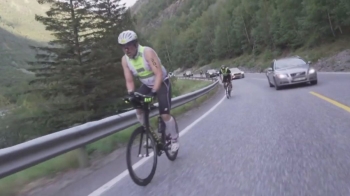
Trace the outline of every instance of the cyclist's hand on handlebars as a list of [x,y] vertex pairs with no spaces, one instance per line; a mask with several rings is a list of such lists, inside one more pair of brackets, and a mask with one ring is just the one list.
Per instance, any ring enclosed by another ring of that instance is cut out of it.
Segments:
[[128,94],[130,97],[134,97],[135,95],[134,96],[134,91],[130,91],[132,92],[128,92]]
[[131,101],[135,96],[133,91],[129,92],[128,91],[128,96],[124,97],[123,99],[125,103],[130,103]]

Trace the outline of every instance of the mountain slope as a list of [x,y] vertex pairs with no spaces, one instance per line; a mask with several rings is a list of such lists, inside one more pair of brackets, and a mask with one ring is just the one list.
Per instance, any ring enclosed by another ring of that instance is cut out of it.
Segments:
[[[138,30],[144,36],[148,37],[150,42],[158,52],[165,66],[172,68],[200,66],[222,62],[234,62],[234,66],[259,67],[266,67],[271,59],[292,54],[296,52],[306,54],[302,57],[314,61],[324,56],[320,53],[312,54],[315,49],[334,43],[342,43],[348,41],[350,30],[350,0],[344,0],[325,1],[313,0],[192,0],[139,0],[133,7]],[[329,51],[337,53],[349,47],[339,44],[335,51]],[[227,61],[229,59],[240,59],[237,61],[233,60]]]
[[41,45],[51,39],[52,37],[42,24],[35,20],[35,14],[43,15],[48,8],[46,5],[41,5],[35,0],[1,0],[0,3],[0,77],[0,86],[11,86],[21,81],[25,81],[33,75],[23,69],[28,67],[26,60],[34,60],[35,53],[30,49],[28,45]]
[[45,28],[42,24],[35,20],[35,14],[44,15],[49,8],[46,4],[42,5],[37,2],[37,0],[0,0],[0,27],[12,33],[23,37],[41,42],[45,42],[49,41],[52,37],[49,32],[45,30]]
[[33,41],[28,40],[22,37],[16,36],[14,34],[10,33],[5,30],[0,28],[0,60],[1,58],[0,65],[0,86],[9,86],[18,82],[26,79],[31,76],[19,69],[23,68],[27,68],[26,60],[34,60],[34,54],[32,50],[28,46],[29,44],[33,45],[37,45],[37,43]]

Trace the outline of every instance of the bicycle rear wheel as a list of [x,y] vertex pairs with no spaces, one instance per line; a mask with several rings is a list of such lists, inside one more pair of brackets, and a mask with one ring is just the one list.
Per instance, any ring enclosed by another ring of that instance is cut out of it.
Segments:
[[232,85],[228,90],[229,97],[231,97],[232,89]]
[[[131,178],[136,184],[141,186],[145,186],[150,183],[155,173],[157,165],[157,154],[157,148],[155,143],[152,137],[151,137],[150,133],[146,132],[143,127],[138,127],[132,134],[128,143],[127,150],[127,167]],[[145,141],[150,140],[150,144],[148,141],[148,144],[145,148],[146,154],[144,155],[148,158],[152,158],[151,156],[153,156],[153,160],[154,161],[152,166],[151,171],[145,178],[140,178],[140,177],[136,175],[135,170],[133,168],[133,163],[131,159],[132,150],[134,140],[139,139],[140,139],[138,145],[136,145],[138,154],[137,152],[138,157],[142,156],[141,151],[143,147],[142,140],[145,139]],[[151,147],[153,151],[153,153],[149,153],[147,146]],[[140,135],[140,138],[136,137]]]
[[[165,123],[160,119],[162,123],[162,128],[161,126],[162,132],[161,130],[162,136],[162,141],[164,145],[163,147],[166,155],[169,160],[174,161],[177,157],[177,156],[179,149],[175,152],[171,152],[171,140],[167,133],[166,134],[166,130]],[[173,116],[172,116],[174,120],[175,124],[176,132],[178,135],[178,143],[179,141],[179,134],[178,125],[175,117]]]
[[229,99],[229,93],[228,86],[227,84],[225,90],[227,99]]

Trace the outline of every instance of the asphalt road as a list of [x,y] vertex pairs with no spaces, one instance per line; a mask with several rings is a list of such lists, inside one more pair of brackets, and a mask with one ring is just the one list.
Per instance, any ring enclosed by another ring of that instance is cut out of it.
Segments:
[[[133,183],[129,176],[115,178],[127,168],[124,155],[119,157],[119,165],[115,163],[89,176],[90,180],[82,180],[79,185],[73,183],[69,186],[55,195],[123,196],[186,195],[264,195],[269,196],[294,195],[350,195],[350,109],[340,103],[350,106],[350,74],[330,74],[318,73],[319,83],[315,86],[310,85],[287,88],[278,91],[269,87],[266,77],[262,74],[254,74],[246,73],[246,78],[233,81],[233,91],[231,99],[225,99],[222,89],[210,100],[198,109],[191,111],[178,121],[181,131],[198,118],[202,119],[183,134],[180,140],[180,151],[176,161],[170,163],[164,155],[158,159],[158,166],[152,182],[147,187],[141,187]],[[137,169],[149,168],[150,160]],[[199,117],[210,110],[214,105],[214,109],[204,118]],[[114,178],[107,188],[99,188]],[[104,174],[103,181],[92,180]],[[332,99],[327,101],[319,96],[324,96]],[[339,103],[330,103],[333,99]]]

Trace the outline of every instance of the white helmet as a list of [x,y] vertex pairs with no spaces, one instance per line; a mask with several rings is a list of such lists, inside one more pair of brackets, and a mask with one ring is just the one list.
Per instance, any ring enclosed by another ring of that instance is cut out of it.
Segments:
[[137,36],[135,32],[130,30],[125,30],[127,31],[124,31],[119,34],[118,41],[119,44],[126,44],[132,41],[137,40]]

